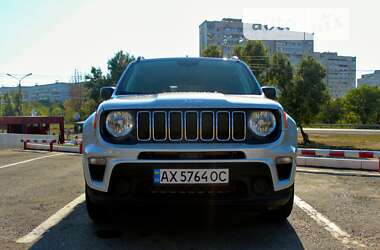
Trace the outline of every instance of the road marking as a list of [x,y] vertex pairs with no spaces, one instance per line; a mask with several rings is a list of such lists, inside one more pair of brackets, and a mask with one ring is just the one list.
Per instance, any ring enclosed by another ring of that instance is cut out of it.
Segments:
[[353,239],[352,238],[348,233],[344,231],[326,217],[313,208],[313,207],[295,195],[294,198],[294,203],[308,215],[313,219],[321,226],[331,234],[332,236],[340,241],[346,246],[354,249],[358,247],[366,248],[366,245],[363,244]]
[[31,231],[31,232],[24,236],[16,240],[17,243],[22,243],[24,244],[31,243],[37,240],[46,232],[51,228],[57,224],[64,218],[72,212],[73,212],[76,206],[85,201],[85,194],[83,193],[72,201],[66,205],[38,226]]
[[[345,246],[353,248],[361,247],[365,248],[367,246],[353,239],[348,233],[344,231],[334,223],[332,222],[326,217],[313,208],[313,207],[295,195],[294,198],[294,203],[302,210],[314,220],[327,231],[335,238],[342,242]],[[51,228],[59,223],[63,219],[71,213],[73,212],[76,206],[85,201],[85,194],[83,193],[72,201],[66,205],[26,235],[21,237],[16,240],[17,243],[21,243],[26,244],[31,243],[37,240],[46,232]]]
[[39,157],[30,159],[28,160],[23,161],[14,163],[1,166],[0,165],[0,169],[6,168],[9,167],[16,165],[17,165],[30,162],[33,161],[42,159],[56,156],[65,154],[63,153],[56,153],[58,154],[53,154]]

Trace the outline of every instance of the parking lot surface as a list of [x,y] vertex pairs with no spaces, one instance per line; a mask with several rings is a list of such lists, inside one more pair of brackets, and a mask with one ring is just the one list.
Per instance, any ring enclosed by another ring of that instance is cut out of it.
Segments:
[[238,211],[222,211],[211,207],[206,211],[201,211],[172,209],[164,211],[153,208],[147,208],[142,211],[119,210],[120,220],[102,225],[94,225],[88,218],[83,200],[84,184],[80,155],[50,152],[14,150],[0,150],[0,249],[126,249],[280,249],[365,249],[380,249],[380,175],[365,172],[329,171],[322,169],[307,170],[303,168],[296,175],[296,200],[293,211],[287,222],[281,224],[264,220],[260,215]]

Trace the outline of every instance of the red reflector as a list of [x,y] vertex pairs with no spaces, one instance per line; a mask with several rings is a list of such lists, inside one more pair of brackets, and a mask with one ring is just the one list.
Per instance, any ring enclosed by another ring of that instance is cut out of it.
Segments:
[[96,112],[94,117],[93,124],[93,128],[96,129],[97,123],[97,112]]
[[287,115],[285,111],[284,114],[284,127],[287,128],[288,128],[288,124]]
[[359,158],[373,158],[374,155],[373,152],[359,152]]
[[302,150],[301,153],[303,155],[311,156],[315,156],[316,154],[317,153],[313,150]]
[[329,151],[329,156],[332,157],[344,157],[344,151],[331,151],[330,153]]

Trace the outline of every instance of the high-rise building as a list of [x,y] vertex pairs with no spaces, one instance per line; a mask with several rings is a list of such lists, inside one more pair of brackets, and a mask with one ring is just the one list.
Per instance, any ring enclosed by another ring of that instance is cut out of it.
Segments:
[[340,56],[336,53],[330,52],[314,52],[314,58],[319,62],[320,62],[325,69],[326,73],[325,81],[329,90],[330,94],[333,98],[343,97],[348,91],[356,87],[356,57],[348,56]]
[[375,72],[370,74],[363,74],[360,79],[359,78],[357,82],[358,86],[358,87],[365,84],[366,85],[372,86],[376,86],[380,88],[380,70],[375,70]]
[[[294,66],[298,64],[303,56],[308,55],[312,56],[323,65],[326,70],[326,76],[325,81],[332,97],[335,98],[343,96],[351,89],[356,87],[356,57],[346,56],[340,56],[336,53],[326,52],[314,52],[314,34],[303,32],[294,32],[292,31],[287,33],[302,35],[304,39],[298,40],[283,40],[279,37],[275,40],[262,40],[270,55],[272,55],[276,52],[280,52],[288,56],[290,63]],[[233,49],[236,45],[245,43],[244,28],[252,25],[243,23],[241,19],[224,18],[220,21],[205,21],[199,26],[200,56],[205,48],[211,45],[216,45],[220,47],[225,57],[229,57],[233,56]],[[289,28],[284,28],[288,30]]]
[[[83,98],[84,94],[83,88],[82,84],[77,84],[58,82],[56,83],[49,84],[30,86],[22,86],[21,90],[22,92],[22,98],[24,102],[42,101],[57,102],[63,103],[65,101],[70,98]],[[12,92],[17,91],[17,87],[0,87],[0,96],[4,95],[4,94]]]
[[223,56],[231,56],[234,48],[237,44],[242,43],[244,40],[242,19],[224,18],[223,17],[222,21],[205,21],[199,26],[200,52],[199,50],[200,56],[207,47],[212,45],[216,45],[222,48]]
[[[199,27],[199,37],[200,45],[199,43],[200,55],[209,45],[216,45],[220,47],[225,57],[229,57],[233,56],[233,50],[236,45],[244,43],[246,39],[244,35],[242,19],[224,18],[220,21],[204,21]],[[312,55],[314,48],[314,40],[262,40],[270,55],[276,52],[280,52],[286,54],[293,65],[298,63],[303,55]],[[308,37],[312,37],[312,34],[308,33],[304,33]]]
[[288,56],[288,58],[291,64],[294,65],[298,64],[303,56],[312,55],[314,50],[314,41],[312,40],[267,40],[263,41],[264,44],[268,50],[270,55],[272,55],[276,52],[280,52]]

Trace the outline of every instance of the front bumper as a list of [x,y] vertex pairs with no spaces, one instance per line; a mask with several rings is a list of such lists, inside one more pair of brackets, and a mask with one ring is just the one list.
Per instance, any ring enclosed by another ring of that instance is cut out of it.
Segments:
[[[156,143],[148,144],[139,144],[127,146],[113,145],[105,143],[99,144],[86,144],[84,150],[83,167],[86,183],[91,189],[103,192],[108,192],[111,186],[112,176],[115,169],[120,167],[128,169],[132,165],[137,165],[141,168],[153,166],[157,168],[158,164],[189,164],[194,166],[201,164],[217,165],[230,164],[229,168],[231,172],[240,165],[244,165],[249,169],[267,171],[268,175],[273,191],[279,191],[290,187],[294,184],[296,148],[288,144],[279,142],[274,144],[260,145],[234,144],[205,144],[160,144]],[[242,152],[245,157],[241,159],[172,159],[168,160],[146,159],[140,159],[139,156],[145,152],[224,152]],[[91,158],[98,158],[105,159],[106,163],[104,167],[104,171],[100,179],[91,178],[89,160]],[[291,157],[293,160],[288,178],[280,178],[276,161],[278,157]]]
[[[119,164],[114,167],[110,182],[109,188],[107,192],[103,192],[93,189],[87,185],[87,196],[93,203],[100,204],[113,204],[142,205],[184,205],[188,206],[195,205],[219,205],[231,207],[238,207],[242,206],[247,207],[253,206],[257,207],[277,207],[285,204],[292,198],[293,190],[293,185],[279,191],[273,191],[270,169],[262,163],[250,163],[230,162],[228,163],[151,163],[147,164],[135,163],[127,163]],[[205,184],[191,185],[188,184],[184,185],[157,185],[153,184],[153,168],[168,168],[179,169],[194,168],[195,166],[203,169],[222,168],[228,168],[230,172],[229,184],[219,184],[209,185]]]
[[[130,179],[140,182],[145,182],[151,185],[153,181],[152,174],[152,168],[168,168],[173,167],[182,168],[188,166],[192,168],[220,168],[227,167],[238,182],[244,182],[248,190],[245,196],[234,196],[228,200],[224,194],[222,198],[211,196],[199,199],[207,203],[211,200],[220,203],[228,203],[235,204],[239,201],[250,203],[270,201],[287,201],[289,192],[294,185],[297,139],[296,125],[293,120],[288,118],[289,128],[283,128],[280,138],[276,142],[265,144],[224,143],[140,143],[129,145],[112,144],[103,140],[99,132],[91,126],[95,115],[92,115],[86,122],[84,128],[84,142],[83,167],[86,185],[92,199],[99,197],[109,197],[113,200],[117,200],[150,201],[160,202],[161,195],[147,196],[137,196],[130,193],[126,196],[114,195],[115,176],[120,176],[122,181]],[[251,177],[263,176],[269,184],[271,192],[266,195],[258,195],[251,192],[252,183],[245,182]],[[222,152],[232,153],[239,157],[211,158],[186,158],[181,155],[204,153],[224,153]],[[101,159],[105,162],[102,173],[95,178],[91,177],[89,159],[93,158]],[[292,161],[287,174],[281,173],[277,160],[282,157],[291,157]],[[141,157],[144,153],[147,157],[152,154],[181,154],[180,157],[167,159]],[[181,195],[175,193],[171,195],[165,195],[165,202],[170,203],[172,199],[177,203]],[[133,189],[135,184],[131,183]],[[182,196],[185,200],[188,198]],[[133,193],[135,190],[129,191]]]

